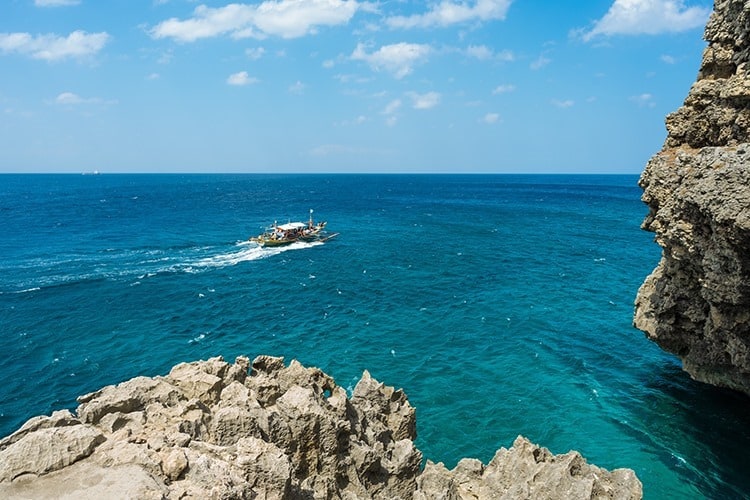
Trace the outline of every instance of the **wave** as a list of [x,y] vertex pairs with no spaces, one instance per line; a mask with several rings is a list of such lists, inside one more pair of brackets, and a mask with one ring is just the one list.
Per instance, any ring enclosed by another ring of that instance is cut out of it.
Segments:
[[37,291],[41,289],[40,287],[29,287],[31,288],[20,289],[22,290],[4,291],[0,291],[0,295],[2,295],[6,293],[18,294],[22,294]]
[[39,259],[19,263],[8,270],[11,275],[26,270],[28,276],[12,283],[0,283],[0,294],[11,293],[16,294],[33,292],[52,287],[72,285],[99,280],[128,280],[130,286],[138,285],[143,281],[163,274],[178,273],[197,273],[237,265],[241,263],[263,259],[289,251],[306,249],[323,244],[323,242],[296,242],[284,247],[267,248],[248,241],[240,241],[228,246],[196,246],[178,249],[125,249],[118,251],[110,249],[106,259],[102,260],[100,255],[77,255],[67,258],[59,256],[43,261]]
[[220,253],[202,258],[188,265],[185,269],[189,272],[202,268],[218,268],[236,265],[242,262],[257,260],[270,257],[288,251],[304,249],[323,244],[322,242],[296,242],[286,246],[270,248],[266,247],[261,247],[254,243],[250,242],[238,242],[235,246],[241,247],[242,250]]

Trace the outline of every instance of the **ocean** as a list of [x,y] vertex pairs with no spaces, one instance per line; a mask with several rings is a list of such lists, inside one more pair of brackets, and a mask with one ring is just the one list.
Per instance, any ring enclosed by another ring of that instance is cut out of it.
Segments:
[[[645,498],[740,498],[750,496],[746,451],[750,448],[750,399],[694,382],[681,369],[679,360],[664,352],[631,326],[636,289],[659,261],[660,249],[639,226],[647,212],[635,176],[513,175],[4,175],[0,176],[0,406],[0,435],[6,436],[32,416],[76,406],[76,396],[140,375],[165,374],[174,364],[221,355],[230,361],[239,355],[273,354],[321,368],[351,391],[365,369],[385,384],[403,388],[417,412],[417,445],[426,458],[452,468],[463,456],[488,462],[499,447],[509,447],[519,433],[558,454],[577,449],[591,463],[608,469],[632,467],[644,484]],[[339,236],[324,243],[299,243],[276,249],[260,248],[247,240],[272,223],[308,219],[309,210]]]

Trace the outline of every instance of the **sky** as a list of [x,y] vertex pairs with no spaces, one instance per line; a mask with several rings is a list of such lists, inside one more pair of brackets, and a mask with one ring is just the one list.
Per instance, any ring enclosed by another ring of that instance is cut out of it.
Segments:
[[442,0],[422,2],[407,0],[271,0],[241,3],[218,0],[1,0],[0,5],[0,172],[282,172],[639,173],[667,138],[663,119],[681,105],[696,78],[705,41],[701,37],[713,3],[709,0]]

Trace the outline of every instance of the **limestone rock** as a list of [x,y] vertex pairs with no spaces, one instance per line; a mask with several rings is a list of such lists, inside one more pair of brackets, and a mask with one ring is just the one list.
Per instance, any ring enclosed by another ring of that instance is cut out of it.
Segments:
[[82,425],[57,428],[42,428],[27,434],[22,438],[11,444],[0,452],[0,482],[13,480],[24,474],[31,474],[40,475],[61,469],[78,461],[90,455],[94,450],[104,439],[102,433],[94,428]]
[[431,462],[421,471],[422,453],[412,444],[416,436],[416,415],[403,392],[381,384],[365,371],[350,400],[333,379],[317,368],[306,368],[294,360],[286,367],[282,358],[260,356],[252,364],[242,356],[231,365],[220,358],[176,365],[166,377],[138,378],[79,397],[78,419],[66,410],[31,419],[12,435],[0,440],[0,498],[184,498],[347,499],[444,498],[453,500],[475,498],[640,498],[641,484],[632,471],[606,471],[589,465],[575,452],[556,457],[519,438],[510,450],[501,450],[487,467],[477,460],[463,459],[453,471]]
[[681,108],[667,118],[668,137],[662,150],[649,161],[640,179],[644,199],[650,210],[642,228],[656,233],[656,241],[663,249],[661,261],[638,291],[634,324],[664,349],[680,357],[685,370],[695,379],[750,394],[750,68],[750,4],[740,0],[718,0],[704,34],[708,42],[697,79]]
[[419,479],[419,488],[414,498],[478,499],[572,499],[641,499],[643,494],[641,485],[632,470],[620,469],[610,472],[587,463],[579,453],[572,451],[562,455],[555,455],[519,436],[510,449],[501,448],[486,467],[478,461],[463,459],[451,472],[441,464],[428,463]]

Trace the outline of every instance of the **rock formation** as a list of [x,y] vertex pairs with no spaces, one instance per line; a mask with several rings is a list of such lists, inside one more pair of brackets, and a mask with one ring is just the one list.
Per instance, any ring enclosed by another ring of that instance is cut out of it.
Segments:
[[252,362],[241,356],[232,365],[219,358],[177,365],[164,377],[139,377],[80,397],[76,416],[66,410],[28,420],[19,430],[0,441],[0,498],[55,498],[220,499],[241,498],[288,499],[400,499],[553,498],[634,499],[643,497],[641,484],[631,469],[620,469],[610,472],[588,464],[576,451],[556,456],[520,437],[510,449],[500,449],[488,465],[465,458],[452,471],[430,461],[421,470],[422,454],[413,444],[416,434],[415,411],[402,391],[382,385],[365,372],[350,397],[326,374],[293,361],[286,367],[282,358],[260,356]]
[[743,0],[716,0],[713,13],[705,29],[706,47],[697,80],[691,88],[683,106],[666,119],[668,136],[662,150],[650,160],[639,181],[650,210],[642,228],[656,233],[656,240],[663,249],[661,261],[642,286],[637,296],[634,324],[664,349],[680,357],[685,370],[697,380],[750,394],[750,6]]

